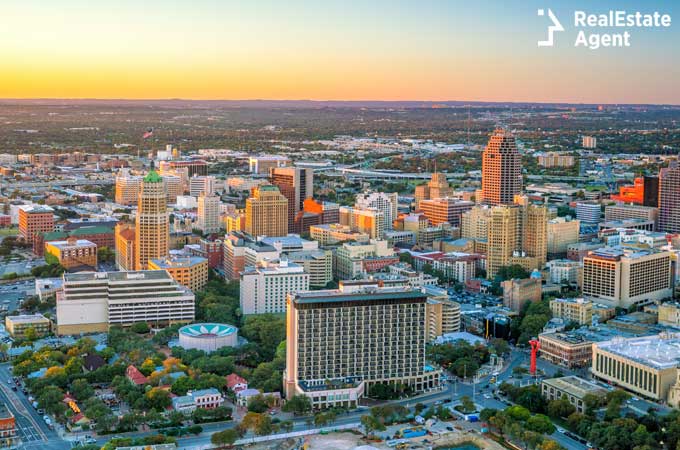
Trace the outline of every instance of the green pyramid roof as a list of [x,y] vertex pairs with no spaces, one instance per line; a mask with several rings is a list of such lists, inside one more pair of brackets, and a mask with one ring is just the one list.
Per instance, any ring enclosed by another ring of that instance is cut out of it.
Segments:
[[161,176],[154,170],[152,168],[147,174],[144,178],[143,181],[147,183],[160,183],[163,181]]

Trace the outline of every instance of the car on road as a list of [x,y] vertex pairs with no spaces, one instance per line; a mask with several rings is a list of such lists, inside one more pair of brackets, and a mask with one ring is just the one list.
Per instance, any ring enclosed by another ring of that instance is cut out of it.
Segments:
[[563,428],[557,427],[557,431],[560,433],[564,434],[565,432],[565,430]]
[[97,441],[93,437],[89,436],[88,435],[85,439],[85,443],[88,444],[95,444]]

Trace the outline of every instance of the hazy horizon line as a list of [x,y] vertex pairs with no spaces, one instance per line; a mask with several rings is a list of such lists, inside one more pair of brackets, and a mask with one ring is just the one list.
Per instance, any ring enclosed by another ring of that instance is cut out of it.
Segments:
[[111,97],[0,97],[0,102],[134,102],[138,103],[149,102],[212,102],[253,103],[260,102],[283,103],[327,103],[352,104],[373,103],[396,104],[415,104],[419,103],[434,104],[456,104],[456,106],[493,104],[497,105],[508,104],[553,105],[584,106],[637,106],[678,107],[680,104],[673,103],[599,102],[569,101],[546,101],[514,100],[510,101],[502,100],[421,100],[417,99],[403,100],[381,99],[344,100],[330,99],[286,99],[264,98],[243,98],[239,99],[229,98],[200,99],[175,97],[159,98],[133,98]]

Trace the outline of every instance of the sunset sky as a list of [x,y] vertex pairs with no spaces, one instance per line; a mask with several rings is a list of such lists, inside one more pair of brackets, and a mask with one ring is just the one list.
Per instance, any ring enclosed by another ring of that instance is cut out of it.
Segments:
[[[237,1],[221,0],[1,0],[0,5],[0,98],[135,98],[376,100],[437,100],[623,103],[680,103],[680,2],[658,1],[410,0]],[[613,8],[672,14],[673,24],[669,29],[632,29],[632,47],[591,50],[573,47],[577,31],[573,25],[573,10],[580,9],[599,14]],[[536,41],[546,38],[547,18],[536,16],[536,9],[551,7],[567,30],[557,34],[555,48],[537,48]]]

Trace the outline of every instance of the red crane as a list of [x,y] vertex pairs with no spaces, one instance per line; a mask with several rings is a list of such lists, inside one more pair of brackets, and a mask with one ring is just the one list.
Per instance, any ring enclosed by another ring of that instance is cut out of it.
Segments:
[[531,340],[530,339],[529,343],[531,347],[530,371],[530,373],[532,376],[536,375],[536,363],[537,353],[540,348],[540,342],[535,338]]

